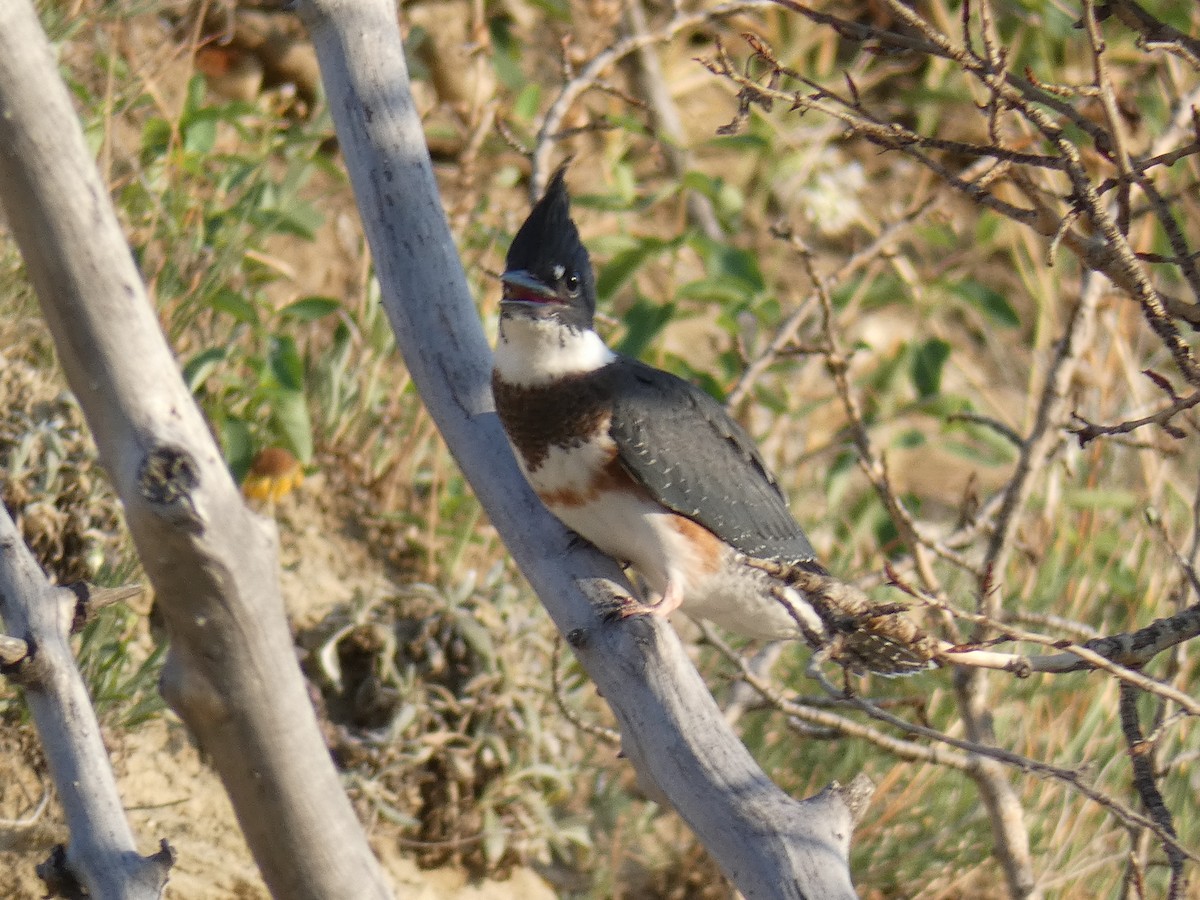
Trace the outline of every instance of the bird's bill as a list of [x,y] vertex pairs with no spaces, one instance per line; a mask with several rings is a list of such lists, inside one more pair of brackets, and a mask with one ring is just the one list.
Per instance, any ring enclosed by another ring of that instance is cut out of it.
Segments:
[[506,271],[501,277],[503,288],[502,302],[546,303],[562,303],[555,291],[527,270],[519,269]]

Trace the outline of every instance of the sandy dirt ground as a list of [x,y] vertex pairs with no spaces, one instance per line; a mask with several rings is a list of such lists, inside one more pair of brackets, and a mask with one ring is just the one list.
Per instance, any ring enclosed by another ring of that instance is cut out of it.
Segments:
[[[165,896],[171,900],[257,900],[269,897],[240,832],[231,806],[215,772],[203,761],[180,722],[169,713],[128,732],[107,736],[121,794],[143,853],[155,852],[159,839],[167,839],[178,855]],[[386,575],[361,543],[341,533],[317,505],[318,491],[305,488],[280,508],[283,582],[293,624],[300,627],[313,623],[360,592],[380,591],[386,583]],[[25,732],[0,734],[0,898],[41,898],[46,892],[34,869],[67,835],[56,803],[52,797],[39,817],[30,816],[44,797],[45,783],[35,767],[38,751]],[[395,884],[396,896],[414,900],[449,898],[549,900],[556,895],[534,872],[518,869],[505,882],[469,881],[465,873],[451,869],[423,871],[385,836],[373,836],[373,846]]]

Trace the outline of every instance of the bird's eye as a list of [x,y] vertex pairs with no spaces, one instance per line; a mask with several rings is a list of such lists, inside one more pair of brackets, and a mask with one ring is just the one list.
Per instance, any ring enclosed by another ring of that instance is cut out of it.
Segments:
[[564,283],[567,291],[573,295],[578,292],[580,285],[580,281],[578,276],[574,274],[570,274],[566,278]]

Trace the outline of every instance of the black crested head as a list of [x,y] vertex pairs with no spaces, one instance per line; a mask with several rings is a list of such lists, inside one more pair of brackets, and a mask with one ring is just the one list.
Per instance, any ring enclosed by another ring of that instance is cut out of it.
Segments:
[[589,256],[571,219],[564,165],[556,171],[542,197],[535,205],[514,238],[507,255],[502,306],[531,318],[551,318],[577,328],[592,328],[595,309],[595,283]]

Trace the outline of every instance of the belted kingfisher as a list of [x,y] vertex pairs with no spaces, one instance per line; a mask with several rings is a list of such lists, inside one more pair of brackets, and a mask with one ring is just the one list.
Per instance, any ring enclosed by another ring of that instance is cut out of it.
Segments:
[[928,668],[928,663],[888,640],[865,632],[856,640],[845,620],[840,620],[815,596],[796,586],[795,573],[825,574],[805,533],[789,511],[784,494],[749,435],[711,395],[676,376],[610,350],[594,329],[595,283],[589,256],[571,219],[564,170],[560,168],[514,238],[507,256],[493,374],[495,405],[521,469],[542,501],[567,527],[639,573],[658,599],[624,609],[624,614],[647,612],[667,616],[677,609],[755,639],[802,638],[815,649],[826,649],[838,638],[838,661],[852,670],[898,674]]

